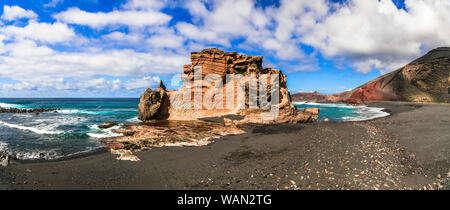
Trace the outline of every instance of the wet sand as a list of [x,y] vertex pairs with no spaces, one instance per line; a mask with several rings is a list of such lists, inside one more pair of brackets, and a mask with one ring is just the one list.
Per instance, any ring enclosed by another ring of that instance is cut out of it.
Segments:
[[421,104],[386,102],[372,102],[370,106],[386,108],[392,115],[384,118],[360,122],[320,122],[308,124],[258,125],[248,126],[246,134],[223,137],[206,146],[198,147],[170,147],[156,148],[135,154],[142,160],[140,162],[118,161],[115,154],[101,153],[60,161],[25,163],[16,163],[8,167],[0,167],[0,189],[439,189],[449,189],[450,163],[450,105]]

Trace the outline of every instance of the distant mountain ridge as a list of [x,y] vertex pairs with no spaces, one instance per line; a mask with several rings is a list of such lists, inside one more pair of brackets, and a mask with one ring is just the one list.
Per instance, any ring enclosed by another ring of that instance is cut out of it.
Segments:
[[[450,47],[441,47],[432,50],[425,55],[413,61],[402,68],[381,76],[362,85],[350,91],[332,95],[325,95],[319,96],[316,94],[318,98],[325,98],[325,101],[353,103],[354,104],[360,104],[366,101],[399,101],[422,102],[450,103]],[[293,100],[297,101],[302,99],[302,93],[293,94]]]

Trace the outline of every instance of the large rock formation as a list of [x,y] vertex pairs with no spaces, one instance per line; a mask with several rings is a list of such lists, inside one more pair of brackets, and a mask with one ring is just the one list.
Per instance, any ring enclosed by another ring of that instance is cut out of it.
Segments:
[[[403,67],[397,70],[384,75],[350,91],[324,97],[327,101],[343,102],[353,104],[360,104],[366,101],[400,101],[450,103],[450,47],[442,47],[430,51],[425,55],[417,59]],[[302,97],[297,97],[293,100],[300,100]]]
[[[286,85],[287,79],[285,75],[279,70],[268,68],[263,68],[262,64],[263,56],[256,56],[242,55],[235,52],[224,52],[216,48],[203,49],[202,52],[195,52],[191,53],[191,65],[184,65],[184,85],[177,91],[166,91],[163,87],[153,91],[149,89],[141,96],[141,101],[139,105],[139,119],[145,121],[155,119],[188,120],[210,117],[217,117],[231,114],[245,116],[248,122],[267,123],[290,122],[309,122],[318,119],[318,113],[309,111],[299,111],[291,104],[291,97]],[[280,110],[277,119],[265,120],[256,117],[256,113],[260,115],[270,111],[267,107],[273,107],[275,104],[271,104],[273,93],[279,97],[278,102],[275,106]],[[267,84],[267,94],[265,98],[259,91],[256,95],[257,104],[251,102],[250,97],[250,84],[255,84],[258,88],[260,84]],[[195,94],[195,90],[200,90],[203,96],[208,96],[211,100],[200,100],[200,104],[196,108]],[[273,92],[271,82],[271,80],[279,76],[279,84],[274,83],[280,88],[278,92]],[[229,80],[227,75],[240,76],[248,80],[243,79],[236,81]],[[238,87],[245,89],[244,93],[245,97],[238,97]],[[226,90],[230,90],[234,93],[232,99],[226,97],[230,95]],[[235,83],[245,81],[245,87]],[[207,83],[208,79],[214,78],[214,81]],[[201,68],[201,74],[194,74]],[[185,100],[186,96],[190,96],[190,100]],[[268,103],[263,103],[263,99],[267,99]],[[228,102],[234,106],[227,106]],[[239,104],[244,104],[244,106],[239,106]]]

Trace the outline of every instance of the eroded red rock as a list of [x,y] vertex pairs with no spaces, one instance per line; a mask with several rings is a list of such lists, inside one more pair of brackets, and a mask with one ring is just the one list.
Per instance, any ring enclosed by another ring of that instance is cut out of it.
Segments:
[[[244,102],[238,98],[237,89],[237,84],[232,81],[228,81],[226,76],[227,74],[245,77],[250,75],[257,84],[261,83],[265,78],[268,85],[267,90],[267,98],[271,101],[271,80],[277,76],[279,77],[279,100],[278,105],[281,115],[275,119],[268,122],[264,122],[259,117],[259,122],[265,123],[288,122],[310,122],[317,118],[314,113],[299,111],[291,104],[291,97],[286,85],[287,79],[282,71],[270,68],[263,68],[262,64],[263,60],[263,56],[258,56],[242,55],[235,52],[224,52],[216,48],[211,48],[196,52],[191,53],[191,64],[184,66],[184,73],[188,79],[184,83],[183,87],[176,91],[148,90],[141,97],[141,101],[139,105],[139,119],[144,121],[154,119],[183,120],[190,120],[208,117],[217,117],[232,114],[245,115],[250,112],[244,110],[253,109],[251,113],[264,112],[263,110],[250,106],[249,101],[248,82],[246,88]],[[194,88],[201,87],[202,96],[208,95],[213,100],[200,100],[201,104],[197,107],[194,95]],[[219,82],[223,84],[222,89],[212,84],[205,83],[205,78],[213,74],[216,75]],[[201,73],[202,81],[194,81],[195,70],[201,68]],[[227,97],[227,90],[232,90],[234,96],[230,101]],[[170,104],[163,104],[165,93],[170,100]],[[185,95],[190,95],[191,100],[183,100]],[[244,103],[246,107],[238,107],[239,103]],[[233,104],[232,108],[226,105],[229,103]],[[258,122],[254,117],[251,122]],[[258,102],[260,96],[258,95],[256,99]],[[164,110],[161,115],[160,110]],[[298,116],[306,115],[302,117]]]

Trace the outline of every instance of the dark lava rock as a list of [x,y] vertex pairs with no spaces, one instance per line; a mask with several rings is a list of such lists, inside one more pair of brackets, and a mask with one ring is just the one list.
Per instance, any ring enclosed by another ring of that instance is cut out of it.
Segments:
[[167,119],[169,116],[168,111],[170,103],[170,100],[164,85],[161,81],[159,88],[153,91],[149,88],[142,94],[140,98],[138,119],[145,121],[156,119],[159,120]]
[[35,113],[37,115],[42,112],[50,112],[57,111],[60,109],[54,109],[40,108],[28,109],[10,108],[6,108],[0,107],[0,113]]
[[118,124],[118,123],[114,121],[110,122],[112,121],[108,122],[105,122],[104,124],[97,126],[101,129],[104,129],[109,128],[115,126],[119,125]]

